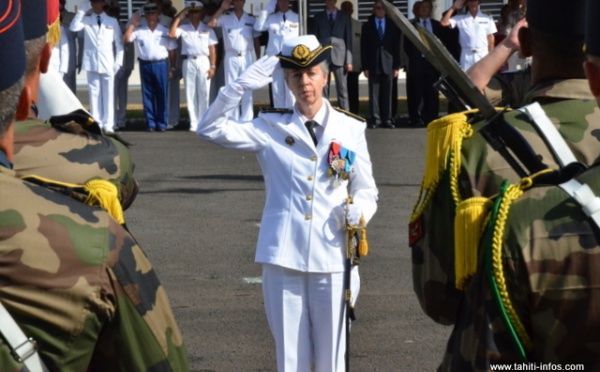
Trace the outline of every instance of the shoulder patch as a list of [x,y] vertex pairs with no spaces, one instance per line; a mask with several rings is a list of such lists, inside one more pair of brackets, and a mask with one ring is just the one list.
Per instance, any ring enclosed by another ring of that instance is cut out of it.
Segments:
[[337,107],[333,107],[336,111],[340,112],[357,120],[362,122],[366,122],[366,119],[358,115],[352,113],[341,108]]
[[293,109],[279,108],[266,107],[261,109],[260,108],[260,113],[278,113],[282,114],[287,113],[293,113]]

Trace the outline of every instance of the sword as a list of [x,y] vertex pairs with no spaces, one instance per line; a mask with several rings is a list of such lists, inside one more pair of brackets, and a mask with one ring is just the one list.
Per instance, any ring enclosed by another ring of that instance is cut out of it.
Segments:
[[465,108],[477,108],[481,117],[486,120],[486,124],[480,129],[480,133],[492,147],[507,161],[521,178],[547,168],[539,159],[531,147],[521,134],[517,131],[503,119],[503,112],[496,110],[477,88],[434,34],[418,25],[411,24],[405,16],[389,2],[383,2],[388,17],[400,28],[402,32],[428,60],[428,61],[441,75],[439,84],[443,93],[448,99],[462,102]]

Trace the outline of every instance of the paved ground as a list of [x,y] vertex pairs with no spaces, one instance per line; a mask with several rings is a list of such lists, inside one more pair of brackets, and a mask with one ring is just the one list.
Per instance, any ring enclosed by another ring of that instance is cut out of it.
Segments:
[[[133,205],[126,213],[127,222],[153,262],[168,292],[188,349],[192,371],[275,371],[274,347],[264,315],[260,285],[251,280],[260,276],[260,266],[252,262],[264,198],[263,183],[257,162],[252,154],[222,149],[204,141],[186,131],[171,131],[164,133],[149,133],[141,131],[121,132],[122,137],[133,144],[132,150],[141,191]],[[369,225],[370,254],[363,259],[361,267],[362,287],[356,310],[358,319],[353,325],[351,340],[351,371],[434,371],[441,358],[449,329],[437,325],[423,315],[412,290],[410,256],[407,244],[407,223],[411,209],[417,195],[424,162],[425,129],[403,129],[369,129],[367,134],[375,176],[380,192],[379,210]]]

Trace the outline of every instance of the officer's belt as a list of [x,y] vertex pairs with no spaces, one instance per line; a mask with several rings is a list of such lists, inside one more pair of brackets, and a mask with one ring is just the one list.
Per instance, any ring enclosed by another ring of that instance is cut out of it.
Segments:
[[153,63],[166,62],[167,60],[167,58],[162,59],[158,60],[145,60],[138,58],[138,61],[142,63],[152,64]]
[[240,57],[238,56],[243,56],[247,54],[249,52],[245,51],[228,50],[225,52],[228,54],[238,55],[236,56]]
[[488,50],[487,48],[462,48],[462,50],[463,52],[472,53],[484,52]]
[[200,58],[205,57],[207,56],[201,55],[194,55],[196,56],[188,55],[182,55],[181,58],[183,60],[189,59],[193,59],[194,60]]

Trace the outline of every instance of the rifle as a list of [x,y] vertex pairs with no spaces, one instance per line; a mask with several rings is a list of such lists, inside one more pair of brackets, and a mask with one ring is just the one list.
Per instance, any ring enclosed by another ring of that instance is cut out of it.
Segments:
[[487,122],[479,131],[493,149],[501,155],[517,173],[522,178],[547,168],[539,159],[531,147],[521,134],[504,120],[502,111],[498,112],[476,87],[450,54],[433,33],[419,25],[412,25],[403,14],[389,2],[384,1],[383,5],[389,18],[400,28],[405,37],[409,39],[441,75],[438,84],[442,92],[450,101],[459,102],[466,109],[473,107],[479,110],[479,116]]

